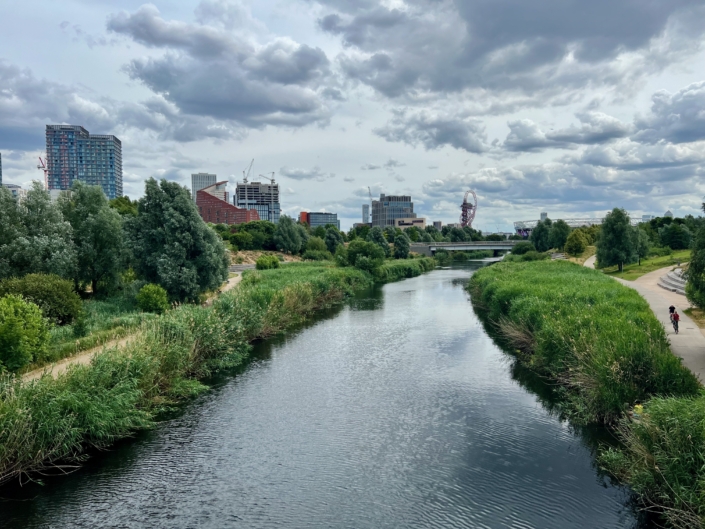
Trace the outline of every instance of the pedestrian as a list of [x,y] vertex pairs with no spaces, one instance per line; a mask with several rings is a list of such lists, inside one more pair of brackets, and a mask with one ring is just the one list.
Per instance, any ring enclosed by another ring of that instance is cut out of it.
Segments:
[[669,317],[672,322],[673,319],[673,315],[676,310],[676,307],[673,305],[672,304],[669,308]]
[[672,316],[672,321],[675,332],[677,335],[679,332],[679,322],[680,318],[678,313],[675,310]]

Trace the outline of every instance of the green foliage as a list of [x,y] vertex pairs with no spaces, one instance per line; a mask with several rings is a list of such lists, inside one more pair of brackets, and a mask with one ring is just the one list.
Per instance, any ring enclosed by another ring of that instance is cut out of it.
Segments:
[[323,239],[317,236],[312,236],[308,241],[306,245],[306,250],[315,251],[327,251],[327,246]]
[[503,261],[510,262],[522,262],[537,261],[546,260],[550,259],[550,252],[543,252],[529,251],[521,255],[510,254],[505,257]]
[[25,300],[20,296],[10,294],[0,298],[0,372],[3,368],[12,372],[17,371],[34,360],[41,357],[46,351],[49,339],[48,326],[38,306]]
[[333,255],[327,250],[306,250],[302,256],[304,260],[322,261],[329,260],[333,260]]
[[[383,264],[385,258],[385,254],[383,249],[380,245],[373,242],[368,242],[357,239],[348,244],[347,250],[347,260],[350,265],[370,273],[374,274],[375,270]],[[379,232],[381,236],[381,230]]]
[[122,216],[137,216],[138,212],[138,201],[132,201],[128,196],[121,196],[123,197],[118,197],[109,201],[109,206],[118,212]]
[[502,241],[506,240],[506,238],[503,234],[495,233],[493,234],[487,235],[485,238],[486,241]]
[[325,244],[328,251],[332,254],[334,254],[339,246],[344,244],[343,235],[335,228],[330,228],[326,230],[325,237]]
[[601,268],[618,265],[621,272],[623,268],[623,264],[633,263],[637,261],[638,255],[635,248],[633,232],[630,223],[629,217],[624,209],[614,208],[611,212],[607,214],[602,225],[599,237],[597,241],[597,248],[596,253],[598,266]]
[[429,271],[433,270],[436,265],[435,261],[431,258],[424,257],[417,259],[402,259],[386,262],[376,271],[376,276],[379,281],[389,282],[407,278],[415,277]]
[[77,284],[85,283],[90,284],[94,295],[99,295],[99,289],[113,290],[118,286],[120,272],[126,267],[125,250],[123,238],[122,218],[116,209],[110,207],[101,187],[86,185],[79,181],[75,181],[70,195],[66,194],[59,198],[59,206],[65,219],[71,224],[73,241],[77,251],[77,264],[74,277]]
[[266,270],[279,268],[280,262],[276,255],[261,255],[256,261],[256,270]]
[[580,256],[586,249],[588,245],[587,239],[583,231],[575,229],[571,232],[566,241],[564,248],[566,253],[573,256]]
[[301,232],[299,227],[292,218],[285,215],[282,215],[274,233],[274,241],[278,250],[286,253],[297,254],[304,248],[304,243]]
[[20,278],[13,278],[0,281],[0,297],[10,294],[20,295],[27,301],[39,306],[45,318],[58,325],[70,324],[82,314],[82,302],[79,296],[74,292],[72,283],[55,275],[49,274],[30,274]]
[[498,323],[500,331],[517,353],[520,361],[539,373],[558,382],[565,388],[566,399],[562,406],[565,413],[582,422],[596,421],[613,422],[624,412],[626,406],[654,395],[695,395],[699,389],[699,383],[671,352],[664,329],[644,299],[635,291],[623,286],[600,272],[565,261],[545,261],[526,263],[500,263],[480,270],[472,276],[469,288],[473,296],[473,302],[490,321]]
[[659,237],[661,245],[670,247],[672,250],[686,249],[690,247],[692,235],[686,226],[672,221],[672,223],[663,227],[658,230]]
[[21,276],[32,273],[53,273],[68,279],[73,277],[76,265],[76,249],[72,239],[72,227],[64,218],[57,204],[51,201],[49,195],[38,182],[34,182],[20,208],[15,199],[6,188],[0,187],[0,278]]
[[324,239],[325,237],[327,232],[325,227],[321,226],[317,226],[314,230],[311,231],[311,235],[314,236]]
[[238,249],[245,250],[251,250],[255,248],[254,238],[252,234],[246,231],[239,231],[241,232],[234,233],[230,235],[229,239],[232,244],[236,245]]
[[336,261],[337,266],[343,267],[350,266],[348,258],[348,253],[346,245],[341,245],[336,248],[336,251],[334,257],[335,263]]
[[151,177],[145,184],[145,196],[138,201],[138,216],[126,219],[125,225],[130,247],[135,259],[134,268],[140,278],[164,287],[172,300],[196,300],[200,293],[217,288],[227,278],[229,262],[226,250],[220,237],[203,222],[187,189],[165,179],[158,183]]
[[406,259],[409,257],[410,247],[410,241],[408,237],[403,232],[395,236],[394,243],[394,259]]
[[638,227],[635,227],[633,237],[634,235],[634,248],[637,255],[639,264],[642,258],[646,258],[649,254],[651,246],[650,239],[647,233],[643,230]]
[[529,239],[538,252],[546,252],[551,248],[550,239],[550,232],[552,224],[551,220],[547,218],[543,221],[539,221],[536,226],[532,231]]
[[372,243],[380,247],[384,253],[384,257],[391,257],[391,250],[384,233],[381,228],[377,227],[373,227],[369,232],[366,238],[366,242]]
[[559,250],[563,250],[571,230],[567,223],[564,221],[559,219],[552,224],[549,230],[549,244],[550,248],[554,248]]
[[142,311],[160,314],[166,312],[169,308],[169,304],[167,292],[161,286],[154,284],[145,284],[139,291],[136,296],[136,301],[138,306]]
[[[392,227],[394,226],[386,226],[383,231],[383,234],[387,242],[393,243],[395,238],[396,237],[398,228]],[[399,231],[401,231],[400,228]]]
[[687,280],[686,285],[686,296],[689,301],[701,309],[705,309],[705,228],[702,228],[697,232],[693,247],[692,254],[686,276]]
[[650,257],[661,257],[668,256],[673,254],[673,250],[669,247],[665,247],[651,246],[648,255]]
[[515,244],[512,248],[511,253],[515,255],[521,255],[525,254],[530,251],[536,251],[536,249],[532,243],[527,241],[522,241],[524,242],[519,242]]

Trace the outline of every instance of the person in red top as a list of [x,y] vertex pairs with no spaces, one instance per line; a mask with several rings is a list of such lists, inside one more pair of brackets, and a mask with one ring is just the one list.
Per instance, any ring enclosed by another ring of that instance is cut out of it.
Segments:
[[672,321],[674,329],[677,335],[679,331],[678,326],[680,318],[678,313],[676,312],[678,311],[674,311],[672,317]]

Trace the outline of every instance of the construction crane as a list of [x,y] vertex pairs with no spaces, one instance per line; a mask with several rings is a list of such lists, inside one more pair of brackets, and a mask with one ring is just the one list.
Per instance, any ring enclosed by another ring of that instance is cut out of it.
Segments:
[[47,165],[46,160],[39,157],[39,165],[37,165],[37,169],[42,170],[44,174],[44,180],[45,190],[49,191],[48,190],[48,169]]
[[265,175],[261,174],[259,176],[264,178],[270,181],[272,183],[270,184],[275,184],[275,177],[274,179],[275,172],[273,172],[271,173],[272,177],[271,178]]
[[246,170],[243,170],[243,183],[246,184],[248,183],[248,179],[250,175],[253,165],[254,161],[254,157]]

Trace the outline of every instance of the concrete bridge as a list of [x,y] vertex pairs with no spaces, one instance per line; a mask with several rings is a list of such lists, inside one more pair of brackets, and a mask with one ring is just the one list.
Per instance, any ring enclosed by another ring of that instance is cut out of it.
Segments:
[[446,251],[450,252],[457,251],[474,251],[485,250],[502,251],[510,251],[516,243],[523,241],[510,240],[505,241],[486,241],[464,242],[457,242],[453,243],[449,242],[427,243],[411,243],[410,247],[410,251],[428,256],[433,256],[438,251]]

